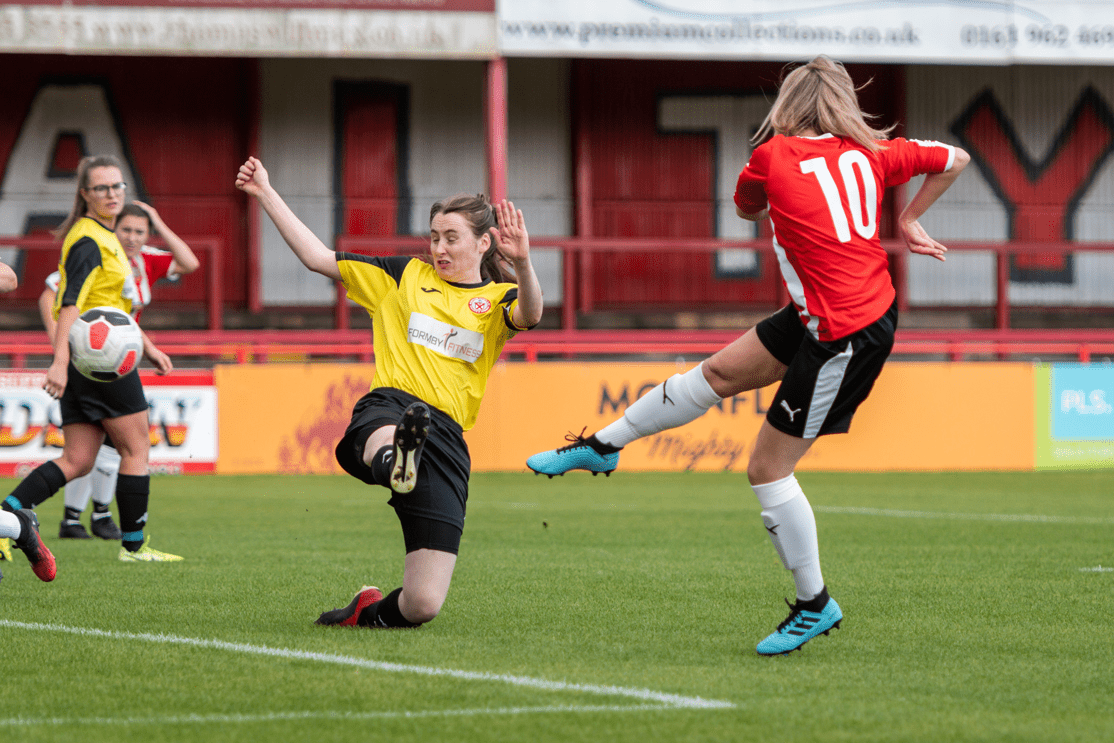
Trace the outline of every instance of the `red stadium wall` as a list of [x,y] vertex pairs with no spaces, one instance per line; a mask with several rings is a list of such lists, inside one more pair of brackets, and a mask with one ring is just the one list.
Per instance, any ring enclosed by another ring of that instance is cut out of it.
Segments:
[[[101,85],[124,150],[117,154],[126,159],[138,183],[130,184],[129,196],[150,203],[180,236],[217,236],[224,241],[221,270],[225,301],[242,306],[247,296],[248,266],[245,200],[233,187],[234,175],[247,150],[254,94],[253,62],[235,59],[94,57],[29,55],[5,55],[4,116],[0,118],[0,174],[7,173],[10,158],[38,92],[46,86]],[[44,277],[56,266],[41,253],[25,264],[20,289],[12,300],[38,297]],[[201,272],[172,287],[160,288],[159,304],[200,303],[206,295]],[[65,170],[76,164],[79,142],[95,139],[80,131],[62,136],[58,153],[43,152],[43,169],[58,164]]]
[[[594,237],[715,237],[716,136],[710,132],[677,133],[661,131],[658,120],[659,98],[669,94],[742,96],[767,95],[771,101],[785,66],[773,63],[708,63],[634,60],[577,60],[574,80],[586,89],[573,92],[578,104],[586,108],[577,119],[588,127],[587,140],[591,155],[591,224]],[[660,254],[599,255],[593,258],[592,275],[596,308],[683,306],[689,308],[728,308],[743,303],[771,304],[777,300],[777,270],[771,257],[762,267],[760,279],[717,279],[712,255]],[[902,68],[894,66],[851,65],[848,70],[859,85],[873,78],[873,83],[859,93],[864,110],[877,114],[883,126],[899,119],[902,108]],[[892,229],[891,209],[886,209],[881,226],[883,236],[890,236]],[[688,279],[682,283],[675,280],[680,274]],[[744,162],[734,165],[736,175]]]

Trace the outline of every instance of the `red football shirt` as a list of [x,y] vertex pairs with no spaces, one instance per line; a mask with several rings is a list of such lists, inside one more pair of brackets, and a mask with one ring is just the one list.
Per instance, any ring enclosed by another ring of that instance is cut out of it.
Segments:
[[828,134],[818,137],[790,137],[777,135],[755,149],[738,179],[734,203],[749,215],[768,207],[774,232],[774,246],[786,287],[806,327],[821,341],[840,339],[873,323],[889,309],[896,295],[888,270],[888,261],[877,231],[884,188],[904,183],[916,175],[948,171],[954,160],[954,148],[941,142],[897,139],[881,142],[886,149],[874,154],[851,140]]
[[180,277],[176,274],[170,274],[170,268],[173,262],[173,255],[169,252],[149,247],[144,245],[138,261],[130,261],[139,301],[133,298],[133,314],[137,321],[142,313],[142,309],[149,305],[152,299],[152,287],[156,282],[165,277],[172,281],[176,281]]

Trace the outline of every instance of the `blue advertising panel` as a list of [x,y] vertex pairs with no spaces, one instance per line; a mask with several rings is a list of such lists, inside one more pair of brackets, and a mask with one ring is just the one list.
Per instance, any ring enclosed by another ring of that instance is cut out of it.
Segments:
[[1104,364],[1058,364],[1051,367],[1051,400],[1052,426],[1051,435],[1054,440],[1098,441],[1114,441],[1114,365]]

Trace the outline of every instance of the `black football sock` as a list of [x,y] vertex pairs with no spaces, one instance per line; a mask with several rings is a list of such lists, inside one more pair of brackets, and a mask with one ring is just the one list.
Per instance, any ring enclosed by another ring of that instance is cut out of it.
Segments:
[[394,449],[393,445],[381,447],[377,452],[370,466],[373,478],[376,483],[390,488],[390,477],[394,462]]
[[75,508],[66,505],[64,512],[64,521],[70,523],[77,523],[80,521],[81,511]]
[[129,551],[136,551],[142,547],[144,536],[143,530],[147,521],[150,475],[139,476],[119,474],[115,492],[120,515],[120,527],[122,534],[122,545]]
[[93,502],[93,513],[91,519],[96,520],[106,518],[111,516],[109,504],[105,504]]
[[601,442],[594,434],[585,440],[588,445],[598,453],[602,455],[606,455],[620,451],[622,447],[617,447]]
[[384,628],[415,628],[422,625],[410,622],[402,615],[398,605],[398,599],[402,591],[401,587],[397,588],[378,602],[364,608],[356,623],[361,626]]
[[820,613],[824,608],[828,602],[830,597],[825,585],[819,594],[811,599],[805,601],[798,599],[796,606],[801,609],[816,613]]
[[66,478],[62,471],[54,461],[48,461],[37,467],[22,480],[4,501],[4,509],[11,511],[27,508],[32,509],[55,494],[58,490],[66,484]]

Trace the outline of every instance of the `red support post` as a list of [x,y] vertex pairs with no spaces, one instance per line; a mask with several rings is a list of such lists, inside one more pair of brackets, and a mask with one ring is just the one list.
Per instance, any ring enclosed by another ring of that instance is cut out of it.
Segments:
[[1000,246],[995,250],[997,279],[996,314],[995,327],[1000,330],[1008,328],[1010,324],[1009,281],[1009,255],[1005,246]]
[[[261,267],[262,233],[260,219],[260,208],[255,198],[247,198],[247,227],[248,273],[247,299],[249,313],[257,315],[262,313],[261,285],[262,277]],[[249,86],[249,112],[247,148],[249,155],[259,157],[260,135],[262,113],[262,76],[259,59],[252,59],[247,62],[250,71]]]
[[[590,69],[586,60],[575,60],[573,64],[575,113],[574,125],[575,151],[575,182],[576,236],[581,239],[589,239],[594,236],[593,221],[593,178],[591,154],[591,88]],[[563,309],[562,328],[569,330],[576,330],[578,303],[581,311],[590,311],[592,303],[592,262],[591,253],[578,251],[571,255],[567,250],[564,255],[566,276],[579,274],[578,290],[579,296],[567,294],[563,297]],[[574,282],[566,281],[566,288]]]
[[208,328],[212,331],[218,331],[223,329],[223,286],[221,282],[221,274],[219,262],[225,254],[222,241],[210,242],[206,257],[207,304]]
[[508,120],[507,61],[502,57],[497,57],[486,62],[486,94],[485,98],[487,159],[488,169],[488,193],[493,204],[507,197],[507,154]]
[[561,317],[561,329],[575,330],[577,325],[577,315],[575,301],[577,290],[577,284],[576,267],[579,262],[580,250],[564,244],[561,249],[562,273],[562,294]]

